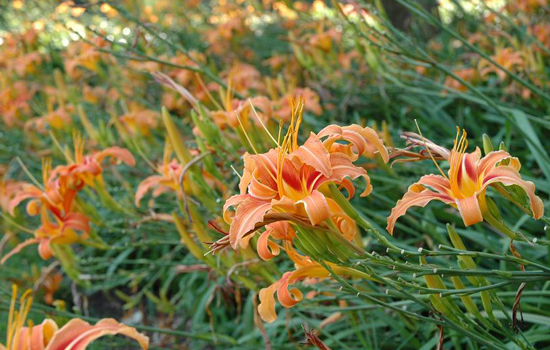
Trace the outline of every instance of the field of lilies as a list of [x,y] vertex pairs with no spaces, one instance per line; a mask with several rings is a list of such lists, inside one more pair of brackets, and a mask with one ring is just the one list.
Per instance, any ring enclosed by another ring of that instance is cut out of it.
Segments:
[[546,0],[350,0],[344,1],[198,0],[0,0],[0,350],[164,349],[503,349],[550,349],[550,217],[548,213],[550,185],[550,1]]

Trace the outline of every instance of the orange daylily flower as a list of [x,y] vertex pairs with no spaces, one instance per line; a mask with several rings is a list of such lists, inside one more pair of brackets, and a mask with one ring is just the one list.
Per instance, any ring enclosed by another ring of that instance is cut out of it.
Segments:
[[[463,80],[470,83],[475,83],[479,76],[476,68],[463,68],[455,71],[453,73]],[[449,76],[444,80],[444,85],[457,90],[463,92],[467,91],[467,87],[457,80],[450,76]]]
[[151,130],[157,127],[160,117],[160,113],[156,111],[148,109],[142,107],[137,104],[131,104],[129,109],[131,110],[127,113],[126,113],[119,118],[120,121],[132,135],[140,134],[146,136],[150,135]]
[[284,121],[289,121],[292,116],[292,104],[290,101],[295,99],[298,95],[305,100],[305,110],[310,112],[319,117],[322,113],[322,108],[320,104],[320,98],[318,94],[314,91],[309,88],[297,88],[281,97],[275,104],[274,109],[274,115],[278,118]]
[[[368,195],[372,189],[366,170],[353,164],[355,160],[366,152],[368,143],[373,144],[378,150],[384,161],[388,161],[388,155],[382,141],[374,130],[356,125],[341,127],[333,125],[327,127],[317,134],[312,133],[305,143],[299,147],[297,140],[303,105],[303,100],[294,110],[293,120],[282,145],[263,154],[251,155],[247,153],[244,157],[244,172],[239,185],[241,193],[228,199],[224,206],[224,220],[231,224],[228,239],[233,248],[246,247],[253,231],[257,229],[256,225],[261,224],[269,213],[284,213],[301,222],[316,226],[335,215],[341,217],[340,212],[331,211],[331,207],[339,207],[321,192],[323,186],[334,183],[345,187],[351,198],[356,190],[350,180],[362,177],[366,180],[366,188],[362,196]],[[231,216],[229,210],[236,206],[235,214]],[[342,144],[336,141],[348,142]]]
[[[300,302],[304,298],[302,293],[298,288],[293,288],[289,290],[289,286],[302,280],[309,280],[314,282],[318,279],[330,277],[329,271],[319,264],[308,257],[299,254],[292,246],[289,240],[285,240],[284,248],[290,258],[295,264],[296,270],[285,272],[280,280],[272,284],[268,287],[261,289],[259,295],[260,303],[258,306],[258,313],[264,321],[269,323],[274,322],[277,318],[277,314],[275,308],[275,301],[274,294],[276,293],[280,304],[287,308],[291,308]],[[358,271],[326,262],[335,274],[365,278],[369,279],[369,276]]]
[[7,169],[4,165],[0,165],[0,210],[8,212],[10,203],[15,196],[23,190],[25,182],[23,182],[5,178]]
[[61,165],[52,170],[50,162],[45,162],[43,168],[43,176],[44,190],[33,185],[27,184],[22,192],[15,196],[10,203],[8,210],[13,215],[14,208],[24,200],[32,198],[35,199],[27,205],[27,212],[31,215],[37,215],[41,205],[46,205],[50,211],[59,217],[62,217],[61,211],[68,213],[72,211],[72,207],[73,201],[79,191],[86,185],[94,188],[97,184],[102,185],[103,180],[102,177],[103,168],[101,164],[105,158],[110,157],[112,163],[117,162],[123,162],[130,166],[135,166],[135,161],[131,153],[127,150],[116,146],[108,148],[90,155],[84,155],[83,151],[84,143],[79,137],[75,137],[75,150],[74,159],[70,159],[70,164],[66,165]]
[[7,126],[11,127],[18,122],[22,115],[29,114],[31,110],[29,102],[33,97],[36,91],[36,87],[24,81],[17,81],[12,84],[7,84],[9,83],[0,80],[0,115]]
[[[516,52],[513,48],[507,47],[509,48],[503,48],[497,49],[495,54],[491,56],[491,59],[509,71],[514,71],[515,68],[523,68],[525,65],[525,61],[520,52]],[[481,77],[486,77],[490,72],[497,74],[498,78],[502,81],[506,80],[507,73],[493,65],[493,64],[486,60],[481,60],[478,67]]]
[[48,133],[47,126],[53,129],[61,129],[66,128],[72,124],[72,118],[71,114],[75,112],[75,108],[71,104],[66,106],[60,106],[54,110],[42,116],[31,119],[25,124],[26,128],[30,128],[31,127],[35,128],[37,132],[44,134]]
[[148,349],[149,343],[149,338],[136,330],[135,328],[127,326],[112,319],[102,319],[93,326],[86,322],[80,319],[72,319],[60,329],[54,320],[50,319],[45,319],[41,324],[34,326],[24,327],[25,322],[32,304],[31,290],[29,290],[22,295],[19,302],[20,306],[19,310],[15,311],[15,304],[17,292],[15,284],[13,287],[13,293],[8,322],[8,332],[5,346],[0,343],[0,350],[85,350],[90,343],[99,338],[108,335],[124,335],[137,341],[142,349]]
[[171,147],[166,146],[164,152],[163,163],[157,167],[157,172],[161,175],[152,175],[143,180],[138,186],[135,197],[135,203],[136,207],[140,207],[140,202],[146,193],[153,190],[152,195],[155,198],[166,192],[176,192],[180,198],[182,195],[182,188],[180,185],[180,178],[184,167],[175,159],[169,160],[172,152]]
[[[152,175],[143,180],[138,186],[135,197],[135,204],[137,208],[146,193],[152,191],[152,197],[156,198],[162,194],[168,192],[176,192],[178,199],[182,199],[184,193],[193,193],[189,181],[186,181],[186,175],[182,179],[182,174],[187,168],[175,159],[171,159],[172,153],[171,145],[167,142],[164,150],[163,163],[158,166],[156,170],[159,175]],[[219,188],[223,193],[225,190],[225,185],[209,173],[205,171],[201,174],[204,176],[206,183],[214,188]]]
[[423,207],[433,200],[438,200],[451,205],[459,210],[465,225],[469,226],[483,221],[486,210],[486,191],[487,187],[499,184],[506,186],[516,185],[524,190],[529,199],[531,214],[535,219],[541,218],[544,213],[543,201],[535,193],[535,186],[532,182],[523,180],[519,174],[520,166],[519,160],[503,150],[488,153],[485,157],[481,158],[481,151],[478,147],[474,152],[466,153],[468,144],[465,130],[459,140],[458,134],[448,159],[450,166],[448,175],[425,175],[418,182],[411,185],[402,199],[398,201],[388,218],[387,230],[392,235],[397,218],[405,214],[408,209],[413,206]]

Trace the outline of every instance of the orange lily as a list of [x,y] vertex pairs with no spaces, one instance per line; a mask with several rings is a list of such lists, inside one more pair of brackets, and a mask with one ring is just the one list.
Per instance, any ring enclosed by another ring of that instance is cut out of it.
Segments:
[[130,106],[130,111],[126,113],[119,118],[120,121],[132,135],[138,134],[138,131],[142,135],[146,136],[150,135],[150,130],[157,127],[160,117],[160,113],[153,110],[143,108],[137,104],[132,103]]
[[[307,279],[317,279],[330,277],[330,273],[325,267],[305,256],[298,254],[289,241],[285,241],[285,249],[288,255],[295,264],[297,270],[285,272],[280,280],[265,288],[261,289],[259,295],[260,303],[258,306],[258,313],[264,321],[269,323],[273,322],[278,318],[275,309],[275,301],[274,294],[276,293],[280,304],[287,308],[293,307],[303,299],[303,294],[299,289],[293,288],[289,290],[289,286],[302,280]],[[327,262],[327,264],[335,274],[370,279],[372,278],[365,273],[346,267],[340,266]]]
[[387,230],[392,234],[397,219],[405,214],[408,209],[413,206],[423,207],[433,200],[439,200],[458,209],[466,226],[482,222],[484,218],[488,220],[493,219],[487,208],[486,191],[487,187],[501,184],[505,186],[517,185],[524,190],[529,199],[531,214],[535,219],[541,218],[544,213],[543,201],[535,193],[535,186],[532,182],[523,180],[519,174],[520,166],[519,160],[503,150],[488,153],[485,157],[481,158],[481,152],[478,147],[473,153],[465,153],[468,145],[465,130],[459,140],[459,131],[453,147],[448,158],[450,165],[448,175],[425,175],[418,182],[411,185],[402,199],[398,201],[388,218]]
[[[369,143],[376,147],[384,160],[388,162],[388,154],[379,137],[374,130],[356,125],[341,127],[333,125],[327,127],[317,134],[312,133],[303,145],[299,146],[297,140],[303,105],[303,101],[294,108],[293,119],[282,145],[263,154],[251,155],[247,153],[244,157],[244,172],[239,185],[241,193],[228,199],[224,206],[224,220],[231,224],[228,239],[233,248],[246,247],[252,234],[269,214],[288,214],[286,217],[307,225],[316,226],[330,219],[344,226],[341,222],[347,218],[336,203],[321,192],[331,182],[345,187],[351,199],[356,190],[350,180],[362,177],[366,180],[366,190],[360,195],[367,196],[372,189],[366,170],[353,164],[355,160],[366,152]],[[229,214],[230,207],[237,207],[233,216]],[[346,141],[345,145],[335,141]]]
[[14,284],[12,300],[9,313],[7,338],[5,347],[0,343],[0,350],[85,350],[90,343],[97,339],[106,335],[114,335],[121,334],[136,340],[140,345],[142,349],[148,349],[149,343],[149,338],[138,332],[135,328],[119,323],[113,319],[102,319],[93,326],[86,322],[80,319],[73,319],[60,328],[53,319],[46,319],[40,324],[35,326],[23,327],[31,307],[32,303],[31,290],[29,290],[22,295],[20,299],[20,307],[18,311],[15,310],[15,304],[17,292],[16,286]]
[[274,115],[278,118],[284,121],[288,121],[291,120],[293,107],[290,101],[294,99],[298,96],[301,96],[305,101],[305,110],[310,112],[319,117],[322,113],[322,108],[320,104],[320,98],[318,94],[314,91],[308,88],[297,88],[281,97],[275,105],[274,111]]
[[[525,66],[525,62],[523,57],[521,53],[517,52],[512,48],[508,47],[509,48],[503,48],[497,49],[496,54],[490,57],[497,63],[504,68],[509,71],[513,71],[517,67],[521,68]],[[493,64],[486,60],[480,60],[479,65],[480,76],[484,77],[492,72],[496,74],[501,81],[503,81],[506,79],[507,73],[493,65]]]

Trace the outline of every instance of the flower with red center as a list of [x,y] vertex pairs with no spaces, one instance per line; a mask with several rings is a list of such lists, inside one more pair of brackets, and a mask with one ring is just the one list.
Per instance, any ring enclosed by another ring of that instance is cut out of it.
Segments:
[[405,214],[408,209],[413,206],[423,207],[433,200],[438,200],[451,205],[459,210],[465,225],[469,226],[480,222],[484,219],[492,219],[487,207],[486,190],[488,186],[510,186],[515,185],[522,189],[528,197],[531,214],[535,219],[541,218],[544,213],[543,201],[535,193],[535,186],[532,182],[523,180],[519,174],[520,166],[519,160],[513,157],[507,152],[501,150],[488,153],[485,157],[481,158],[481,152],[479,148],[470,153],[465,153],[468,145],[465,130],[461,138],[457,136],[453,148],[448,157],[450,168],[447,175],[425,175],[418,182],[411,185],[402,199],[398,201],[388,218],[387,230],[392,234],[397,219]]
[[[260,224],[272,214],[287,214],[297,221],[313,226],[321,224],[327,220],[335,222],[347,217],[334,201],[322,193],[331,182],[347,189],[350,199],[354,194],[355,188],[351,181],[362,176],[366,182],[366,190],[360,195],[367,196],[372,189],[366,170],[352,163],[366,152],[369,144],[375,146],[384,160],[388,161],[388,154],[382,141],[374,130],[356,125],[345,127],[333,125],[327,127],[317,134],[311,133],[306,142],[300,146],[297,139],[303,105],[302,101],[294,108],[293,119],[286,136],[280,146],[263,154],[251,155],[247,153],[244,157],[244,172],[239,185],[241,193],[228,199],[224,206],[224,219],[230,224],[229,241],[233,248],[246,247],[253,231],[257,229],[256,225]],[[236,207],[235,215],[230,215],[230,207]]]

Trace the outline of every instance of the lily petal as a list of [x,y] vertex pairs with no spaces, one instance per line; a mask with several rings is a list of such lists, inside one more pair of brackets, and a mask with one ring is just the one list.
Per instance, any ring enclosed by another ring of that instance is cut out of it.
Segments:
[[465,226],[469,226],[483,221],[483,218],[479,203],[476,195],[474,195],[469,197],[461,199],[456,199],[456,204],[459,211],[463,219]]
[[397,202],[395,207],[392,210],[390,215],[387,220],[387,231],[391,234],[393,234],[395,223],[398,218],[404,215],[409,208],[415,206],[425,207],[431,200],[439,200],[447,204],[455,203],[449,195],[436,192],[430,190],[420,183],[416,183],[411,185],[404,197]]
[[138,332],[135,328],[119,323],[113,319],[102,319],[93,326],[86,322],[80,319],[73,319],[55,333],[45,350],[85,350],[90,343],[95,340],[106,335],[114,335],[121,334],[138,341],[142,349],[148,349],[149,343],[149,338]]
[[330,154],[329,153],[317,135],[312,132],[306,142],[295,151],[290,154],[290,159],[293,160],[297,158],[304,164],[307,164],[325,176],[330,177],[332,171],[331,170]]
[[51,319],[46,319],[39,325],[35,326],[31,328],[25,327],[21,328],[20,333],[19,341],[20,347],[19,345],[20,350],[44,350],[52,338],[54,334],[58,331],[58,327],[56,323]]
[[[343,183],[345,178],[348,178],[352,180],[356,179],[361,176],[365,179],[366,185],[365,189],[360,196],[362,197],[366,196],[372,192],[372,186],[370,183],[370,179],[365,169],[354,165],[351,160],[348,156],[342,153],[331,153],[330,158],[332,169],[332,177],[328,180],[335,181],[338,183]],[[354,194],[348,190],[350,197]]]
[[114,146],[98,152],[93,155],[94,159],[100,164],[104,158],[108,157],[112,157],[112,162],[116,161],[123,162],[132,167],[135,166],[135,160],[132,154],[126,149],[116,146]]
[[324,221],[330,217],[330,210],[325,196],[318,190],[314,190],[311,195],[295,203],[298,204],[303,204],[304,208],[309,219],[312,225],[316,225]]
[[533,182],[524,180],[514,166],[498,166],[488,172],[483,180],[483,189],[494,183],[501,183],[507,186],[514,185],[520,186],[525,192],[529,198],[531,210],[535,219],[540,219],[544,214],[544,206],[543,202],[535,193],[535,186]]
[[289,282],[289,278],[292,276],[293,272],[286,272],[281,279],[279,287],[277,289],[277,294],[279,302],[285,307],[288,308],[292,307],[298,303],[303,299],[303,295],[301,291],[296,288],[288,289]]
[[277,318],[275,307],[276,303],[275,301],[274,294],[281,282],[277,281],[268,287],[260,289],[259,296],[260,303],[258,306],[258,312],[261,318],[266,322],[270,323],[274,322]]
[[[255,197],[247,196],[248,198],[244,199],[238,206],[229,232],[229,237],[231,245],[235,250],[239,244],[242,248],[246,247],[251,236],[244,240],[245,234],[254,229],[256,224],[262,221],[266,213],[271,207],[271,203],[267,201],[254,198]],[[229,203],[229,199],[226,203],[226,207]]]
[[269,240],[269,238],[273,232],[273,229],[267,228],[265,232],[262,233],[258,239],[257,244],[257,252],[261,259],[265,260],[269,260],[276,256],[278,256],[280,252],[280,248],[278,244]]

